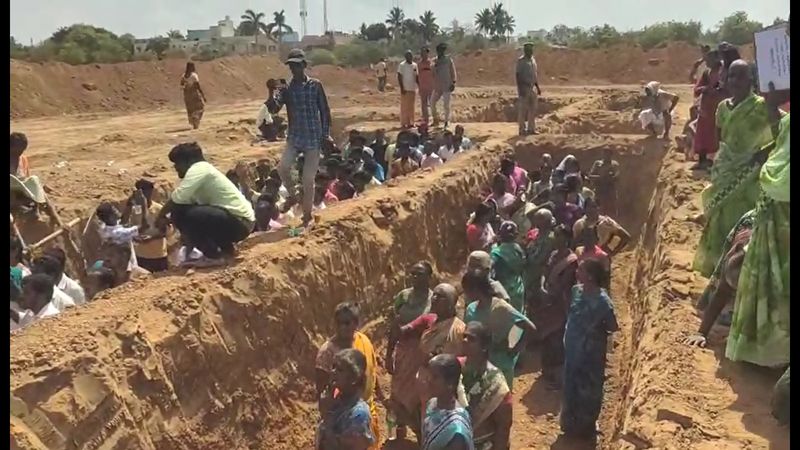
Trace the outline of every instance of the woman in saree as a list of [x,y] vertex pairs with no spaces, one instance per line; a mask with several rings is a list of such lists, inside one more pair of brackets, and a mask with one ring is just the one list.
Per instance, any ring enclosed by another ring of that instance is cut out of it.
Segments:
[[480,322],[469,322],[464,335],[464,349],[465,357],[459,359],[462,365],[462,382],[468,404],[467,409],[471,418],[476,450],[508,450],[513,415],[512,394],[501,371],[489,361],[489,353],[492,343],[491,332]]
[[410,324],[416,319],[430,311],[432,295],[430,288],[433,267],[427,262],[418,262],[410,268],[411,287],[401,291],[394,299],[393,315],[390,319],[390,325],[385,363],[387,371],[391,374],[391,396],[390,401],[391,409],[397,419],[397,439],[405,439],[406,427],[410,427],[419,437],[420,411],[417,377],[418,370],[427,360],[427,355],[421,351],[419,334],[401,332],[403,326]]
[[536,333],[536,328],[531,321],[507,302],[492,295],[492,289],[488,279],[480,273],[468,272],[462,278],[462,284],[465,300],[468,304],[464,316],[467,323],[475,321],[482,323],[492,332],[492,346],[489,356],[490,360],[503,374],[509,387],[513,386],[514,370],[520,352],[525,346],[530,337]]
[[198,129],[204,112],[204,107],[206,102],[206,98],[200,85],[199,78],[196,72],[195,66],[193,62],[187,62],[184,75],[181,80],[181,86],[183,89],[184,100],[187,112],[188,120],[193,129]]
[[759,166],[759,151],[772,140],[769,114],[765,100],[752,92],[752,72],[747,62],[739,60],[732,63],[728,71],[727,87],[732,97],[721,102],[717,111],[717,122],[720,138],[720,147],[711,172],[711,183],[701,194],[705,224],[692,267],[706,277],[710,276],[722,254],[722,247],[726,236],[743,214],[754,208],[759,194],[758,180]]
[[326,391],[330,390],[333,379],[334,362],[338,353],[342,350],[353,348],[365,356],[364,389],[361,397],[369,407],[374,444],[370,449],[379,449],[381,443],[379,431],[379,421],[375,398],[382,395],[378,385],[377,368],[377,360],[373,345],[366,335],[358,331],[359,323],[359,310],[356,304],[345,302],[336,306],[334,313],[334,318],[336,325],[336,333],[320,347],[316,359],[316,383],[318,396],[322,396]]
[[560,422],[562,432],[572,436],[592,439],[596,437],[596,422],[602,406],[605,371],[609,335],[619,329],[611,301],[606,290],[601,287],[607,283],[605,269],[599,261],[589,259],[581,263],[578,270],[578,284],[571,289],[572,303],[570,307],[563,344],[565,349],[564,384]]
[[[755,209],[755,223],[750,241],[746,249],[737,286],[731,327],[727,342],[726,357],[733,361],[743,361],[766,367],[782,367],[788,365],[790,360],[790,301],[789,297],[790,285],[790,115],[786,114],[779,122],[775,147],[762,167],[759,174],[760,197]],[[771,115],[776,122],[779,116],[777,96],[773,89],[769,94]]]
[[332,381],[320,398],[320,411],[322,418],[317,430],[316,450],[367,450],[376,443],[371,426],[372,421],[369,407],[362,397],[366,380],[366,368],[367,364],[365,356],[358,350],[350,348],[339,351],[334,357],[333,364]]
[[538,295],[540,301],[530,313],[539,331],[538,335],[542,342],[541,356],[542,376],[551,389],[558,389],[561,385],[560,377],[564,359],[563,336],[571,298],[571,289],[575,283],[578,258],[572,250],[570,241],[571,233],[567,227],[560,225],[554,230],[554,250],[548,261],[547,270],[541,291]]
[[692,144],[693,150],[698,156],[698,162],[691,170],[704,170],[711,167],[711,162],[707,157],[715,154],[718,148],[718,136],[715,122],[718,105],[724,98],[721,90],[720,81],[722,63],[718,50],[711,50],[704,57],[707,68],[699,78],[694,88],[694,92],[699,98],[698,115],[695,132]]
[[466,230],[467,242],[470,251],[484,250],[488,250],[495,241],[495,232],[491,222],[492,222],[495,216],[495,210],[489,202],[485,202],[479,204],[476,208],[473,215],[468,221]]
[[517,225],[510,221],[505,221],[501,225],[497,235],[498,243],[492,248],[491,253],[494,274],[493,278],[500,282],[510,297],[509,303],[521,313],[525,314],[525,294],[524,277],[526,262],[525,254],[521,246],[516,242],[517,234]]
[[431,374],[430,386],[433,396],[426,406],[426,411],[422,426],[422,435],[420,441],[420,450],[474,450],[472,426],[469,414],[465,408],[457,400],[461,376],[461,365],[454,355],[442,354],[432,358],[428,363]]

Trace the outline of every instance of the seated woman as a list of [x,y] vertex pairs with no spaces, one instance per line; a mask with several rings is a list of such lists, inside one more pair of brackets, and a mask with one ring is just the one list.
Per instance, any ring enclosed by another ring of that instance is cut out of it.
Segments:
[[320,398],[320,412],[322,420],[318,427],[315,450],[366,450],[376,443],[371,425],[372,419],[369,406],[362,398],[366,381],[367,362],[365,356],[359,351],[353,348],[348,348],[340,351],[334,356],[330,384]]
[[330,389],[333,381],[332,377],[336,356],[341,350],[353,348],[364,355],[366,364],[364,375],[365,379],[363,392],[361,397],[369,407],[371,419],[371,428],[374,439],[374,444],[371,448],[376,449],[380,447],[379,420],[375,400],[376,395],[382,395],[378,385],[377,368],[377,361],[373,345],[366,335],[358,331],[359,323],[359,310],[356,304],[346,302],[337,305],[333,315],[336,326],[336,334],[325,342],[319,350],[316,359],[316,379],[317,395],[321,396]]
[[27,157],[24,153],[28,146],[28,141],[26,135],[16,132],[10,134],[10,178],[12,198],[12,206],[18,205],[36,212],[38,211],[37,206],[46,203],[47,201],[44,189],[38,177],[31,174],[30,166]]
[[428,364],[431,374],[430,388],[433,396],[427,405],[424,419],[422,425],[422,434],[420,442],[420,450],[474,450],[472,425],[469,414],[457,400],[457,394],[461,377],[461,365],[454,355],[442,354],[432,358]]
[[462,365],[462,381],[468,405],[467,409],[470,415],[473,429],[475,448],[479,450],[504,450],[509,448],[513,409],[511,392],[501,371],[489,361],[489,352],[492,345],[492,337],[490,331],[480,322],[469,322],[464,333],[464,349],[465,357],[459,359]]

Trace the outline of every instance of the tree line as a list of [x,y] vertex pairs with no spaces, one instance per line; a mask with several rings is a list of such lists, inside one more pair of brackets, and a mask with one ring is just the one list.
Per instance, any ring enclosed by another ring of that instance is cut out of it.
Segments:
[[[333,50],[317,49],[308,54],[312,63],[358,66],[374,63],[382,57],[400,57],[405,50],[447,41],[452,52],[457,53],[480,50],[488,47],[507,45],[516,31],[516,21],[501,2],[479,10],[471,23],[462,24],[455,20],[443,25],[430,9],[417,17],[408,17],[400,7],[391,8],[384,21],[361,25],[356,40],[346,45],[336,46]],[[655,48],[673,42],[716,44],[723,41],[736,45],[752,43],[753,33],[764,28],[764,24],[750,19],[745,12],[735,12],[707,30],[699,21],[673,21],[656,23],[639,30],[621,31],[607,24],[586,28],[557,25],[535,40],[542,44],[585,49],[606,47],[621,44],[637,45],[645,49]],[[35,46],[25,46],[18,43],[11,36],[11,58],[35,61],[60,61],[72,64],[97,63],[113,63],[131,60],[187,56],[170,51],[170,39],[183,39],[181,31],[170,30],[163,35],[150,38],[146,48],[153,53],[135,56],[133,35],[127,34],[119,36],[105,29],[83,24],[76,24],[56,31],[50,38]],[[236,28],[236,36],[255,36],[255,42],[268,35],[280,41],[285,34],[294,32],[287,22],[284,10],[274,12],[272,21],[268,22],[265,13],[247,9]],[[208,59],[226,55],[224,50],[206,48],[193,59]],[[784,19],[776,18],[772,25],[786,23]]]

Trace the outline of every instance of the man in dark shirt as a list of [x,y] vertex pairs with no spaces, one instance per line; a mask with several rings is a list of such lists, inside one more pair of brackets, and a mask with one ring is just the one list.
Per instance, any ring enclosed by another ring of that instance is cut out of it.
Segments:
[[331,141],[330,133],[331,119],[330,110],[324,90],[320,81],[307,76],[305,72],[307,64],[304,52],[299,49],[290,50],[286,63],[289,67],[293,77],[289,84],[272,81],[269,85],[269,97],[267,104],[270,113],[275,114],[285,105],[287,109],[288,125],[287,145],[278,167],[279,174],[292,199],[297,195],[296,183],[293,182],[291,171],[299,155],[304,155],[302,175],[303,196],[302,201],[303,216],[302,221],[304,227],[309,226],[312,220],[312,211],[314,195],[314,181],[319,165],[321,150],[324,141]]

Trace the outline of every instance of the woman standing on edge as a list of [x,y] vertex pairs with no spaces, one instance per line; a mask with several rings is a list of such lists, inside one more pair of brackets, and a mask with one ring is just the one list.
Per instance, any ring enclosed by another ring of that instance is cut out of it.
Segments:
[[618,330],[618,326],[611,300],[606,292],[601,286],[605,285],[608,275],[602,263],[592,258],[582,262],[578,269],[578,284],[573,287],[571,304],[564,337],[565,356],[563,397],[560,418],[561,429],[565,434],[583,438],[596,439],[596,422],[601,410],[609,334]]
[[187,112],[188,120],[193,129],[198,129],[203,116],[206,99],[200,85],[199,78],[196,72],[195,66],[193,62],[187,62],[185,72],[181,80],[181,85],[183,89],[184,100]]

